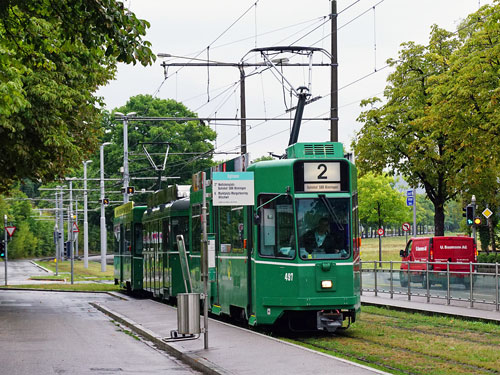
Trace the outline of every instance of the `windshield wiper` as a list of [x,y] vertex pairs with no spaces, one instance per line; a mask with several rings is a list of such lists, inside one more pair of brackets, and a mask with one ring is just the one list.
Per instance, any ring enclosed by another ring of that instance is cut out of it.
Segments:
[[330,216],[334,217],[335,220],[339,230],[342,231],[344,231],[344,229],[339,219],[329,201],[324,194],[319,194],[318,196],[323,203],[327,209],[330,215]]

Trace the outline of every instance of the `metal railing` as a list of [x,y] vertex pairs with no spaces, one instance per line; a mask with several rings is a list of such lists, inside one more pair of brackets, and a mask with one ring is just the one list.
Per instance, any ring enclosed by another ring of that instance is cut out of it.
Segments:
[[445,299],[448,305],[453,301],[463,301],[468,302],[470,307],[474,307],[474,303],[492,304],[499,312],[499,263],[468,263],[446,262],[404,262],[389,261],[383,262],[375,261],[361,262],[361,292],[373,292],[376,296],[380,293],[388,293],[392,299],[396,295],[406,295],[409,301],[413,296],[426,297],[427,304],[432,298]]

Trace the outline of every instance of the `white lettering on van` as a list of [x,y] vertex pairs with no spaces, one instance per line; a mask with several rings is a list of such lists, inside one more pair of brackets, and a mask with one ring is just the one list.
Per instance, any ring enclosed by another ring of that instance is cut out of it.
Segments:
[[467,249],[467,245],[454,245],[456,246],[450,245],[440,245],[440,249],[450,250],[455,249]]
[[425,251],[427,250],[427,246],[422,246],[424,247],[420,246],[416,246],[415,249],[417,251]]

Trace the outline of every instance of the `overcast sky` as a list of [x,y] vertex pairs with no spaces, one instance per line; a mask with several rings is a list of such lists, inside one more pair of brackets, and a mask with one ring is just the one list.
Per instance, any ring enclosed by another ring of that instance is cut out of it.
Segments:
[[[264,62],[258,54],[247,54],[252,48],[289,45],[318,47],[330,50],[330,22],[325,22],[332,6],[329,0],[254,0],[187,0],[181,1],[149,0],[130,0],[123,3],[139,17],[152,23],[145,39],[152,42],[154,54],[164,53],[176,56],[195,57],[206,60],[208,46],[210,60],[221,62],[240,62],[242,58],[249,62]],[[435,24],[450,31],[455,31],[460,21],[483,5],[491,4],[493,0],[338,0],[339,119],[339,140],[348,150],[355,133],[362,126],[356,120],[361,110],[359,104],[362,99],[382,95],[389,69],[383,69],[388,58],[397,58],[401,43],[409,41],[427,45],[431,25]],[[201,117],[239,117],[239,73],[236,68],[226,67],[202,67],[169,68],[166,81],[161,62],[186,62],[190,60],[160,58],[150,67],[120,65],[116,79],[98,92],[104,98],[109,110],[124,105],[132,95],[150,94],[162,99],[172,98],[182,102]],[[290,99],[288,87],[283,91],[282,84],[270,70],[258,74],[251,68],[246,69],[247,117],[257,118],[290,117],[285,109],[296,104],[296,98]],[[283,153],[288,143],[291,121],[250,121],[247,136],[248,151],[253,159],[271,152]],[[304,118],[329,117],[330,89],[329,68],[317,67],[312,70],[311,96],[323,98],[305,107]],[[209,124],[217,130],[216,152],[239,152],[240,141],[239,130],[235,121],[215,122]],[[302,124],[299,141],[328,141],[330,124],[325,121],[309,121]],[[283,74],[294,88],[309,84],[308,68],[284,68]],[[324,55],[316,52],[313,62],[329,62]],[[290,62],[308,62],[304,57],[296,57]],[[228,155],[220,154],[216,159],[228,159]]]

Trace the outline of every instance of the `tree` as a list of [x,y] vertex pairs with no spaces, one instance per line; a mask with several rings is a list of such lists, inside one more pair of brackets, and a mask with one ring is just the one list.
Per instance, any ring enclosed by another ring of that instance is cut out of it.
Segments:
[[[434,222],[436,235],[444,235],[444,204],[470,190],[479,176],[492,170],[496,177],[499,173],[498,164],[499,146],[496,140],[500,130],[499,124],[500,114],[498,100],[500,92],[498,70],[499,64],[500,2],[496,0],[494,5],[482,7],[479,11],[469,16],[457,33],[451,33],[433,26],[429,46],[424,47],[411,42],[404,44],[398,60],[388,60],[396,71],[388,77],[389,84],[384,92],[387,102],[378,108],[374,107],[380,100],[375,97],[361,103],[373,107],[360,115],[359,119],[364,125],[353,144],[361,170],[381,171],[387,167],[391,173],[400,173],[412,187],[422,186],[434,207]],[[499,187],[495,186],[481,186],[481,190],[488,189],[490,197],[496,196]]]
[[[191,184],[192,174],[205,169],[213,165],[212,157],[213,145],[209,142],[215,140],[216,134],[210,127],[198,121],[138,121],[129,121],[128,128],[129,169],[131,177],[155,177],[159,175],[172,178],[167,184]],[[138,117],[182,117],[194,118],[198,116],[182,104],[171,99],[167,100],[154,98],[150,95],[138,95],[129,99],[126,105],[115,110],[124,113],[136,112]],[[113,143],[105,148],[105,168],[117,177],[119,169],[123,164],[123,121],[113,121],[109,118],[104,123],[104,140]],[[150,165],[143,148],[144,146],[157,166],[162,166],[167,148],[166,143],[148,144],[148,142],[168,142],[170,146],[165,171],[158,172]],[[138,190],[143,188],[148,190],[160,188],[158,182],[154,180],[137,180],[132,183]],[[99,169],[99,163],[98,159],[89,166],[94,170]],[[162,187],[168,185],[163,183]]]
[[393,177],[386,175],[377,175],[369,172],[358,179],[359,211],[361,225],[382,227],[386,225],[398,225],[405,221],[409,220],[410,213],[406,205],[403,194],[394,189],[395,182]]
[[95,96],[96,90],[114,77],[117,62],[150,64],[154,59],[149,42],[141,40],[150,24],[125,9],[120,1],[113,0],[30,0],[3,0],[0,5],[0,145],[1,150],[0,191],[6,192],[13,181],[29,178],[33,180],[49,181],[65,175],[68,169],[75,166],[96,149],[100,134],[100,109],[101,99]]

